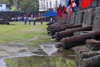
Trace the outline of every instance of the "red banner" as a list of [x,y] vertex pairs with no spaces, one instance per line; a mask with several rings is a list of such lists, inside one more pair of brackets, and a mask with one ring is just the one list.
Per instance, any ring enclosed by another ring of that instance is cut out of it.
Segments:
[[68,13],[72,13],[71,9],[73,6],[73,1],[72,1],[69,7],[68,12]]
[[[80,6],[81,6],[84,10],[87,5],[88,7],[88,3],[89,4],[93,1],[91,0],[81,0]],[[99,0],[99,1],[100,1],[100,0]]]

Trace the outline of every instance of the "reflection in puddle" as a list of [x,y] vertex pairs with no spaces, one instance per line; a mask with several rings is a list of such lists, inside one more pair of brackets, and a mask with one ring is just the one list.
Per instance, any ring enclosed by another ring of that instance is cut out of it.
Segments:
[[40,44],[40,46],[43,50],[48,56],[51,56],[51,54],[57,51],[57,48],[55,48],[55,43],[54,45],[52,44]]
[[3,61],[6,61],[7,65],[6,63],[7,67],[77,67],[76,63],[74,62],[76,61],[66,60],[65,60],[60,57],[56,57],[52,56],[54,57],[46,56],[33,56],[29,57],[25,57],[17,58],[6,59]]

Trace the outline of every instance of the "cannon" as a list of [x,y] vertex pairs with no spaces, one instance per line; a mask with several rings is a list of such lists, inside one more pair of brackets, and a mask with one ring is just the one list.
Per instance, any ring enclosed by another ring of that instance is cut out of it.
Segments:
[[62,27],[70,25],[74,25],[72,24],[58,24],[54,26],[48,28],[47,31],[49,31],[53,29]]
[[55,36],[56,40],[60,41],[59,40],[65,37],[71,36],[75,33],[73,32],[84,31],[88,31],[92,30],[92,25],[88,25],[90,26],[76,28],[71,29],[67,29],[63,31],[57,32],[56,31],[54,38]]
[[75,46],[79,45],[84,44],[86,39],[100,39],[100,31],[94,31],[87,33],[74,36],[70,37],[62,38],[61,43],[62,44],[58,44],[54,46],[57,48],[64,47],[62,48],[67,49],[68,49]]
[[49,27],[49,29],[47,29],[49,35],[51,30],[52,31],[55,29],[59,30],[59,29],[63,30],[64,29],[65,31],[66,27],[68,27],[70,25],[74,25],[72,24],[63,24],[61,25],[57,25],[53,27]]
[[82,27],[82,24],[79,24],[75,25],[71,25],[63,26],[59,28],[52,29],[50,30],[50,34],[53,35],[57,32],[62,31],[68,29],[80,27]]
[[56,23],[57,23],[57,21],[53,21],[48,23],[45,25],[50,25]]
[[[49,25],[48,26],[48,27],[57,25],[58,23],[58,25],[61,24],[62,25],[63,24],[67,24],[64,22],[54,22],[53,24]],[[51,22],[50,21],[50,23],[51,23]]]
[[82,67],[100,67],[100,55],[99,55],[92,57],[83,59],[83,65],[79,66]]
[[56,23],[51,25],[50,24],[47,28],[47,31],[51,31],[49,30],[60,27],[63,25],[72,25],[74,24],[62,23]]
[[50,22],[45,25],[50,25],[54,23],[52,22]]

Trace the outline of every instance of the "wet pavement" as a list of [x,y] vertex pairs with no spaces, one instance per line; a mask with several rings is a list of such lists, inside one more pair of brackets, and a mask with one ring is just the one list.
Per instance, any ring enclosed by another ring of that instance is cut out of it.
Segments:
[[[49,42],[45,44],[39,44],[40,48],[37,48],[37,50],[34,50],[30,52],[22,52],[18,53],[14,56],[6,57],[1,58],[0,61],[0,67],[5,67],[5,64],[6,66],[7,67],[78,67],[76,66],[80,65],[80,59],[78,62],[78,58],[77,60],[75,53],[74,55],[74,50],[70,49],[64,50],[61,51],[56,48],[55,49],[55,44],[58,42],[54,43],[56,42],[50,42],[49,44]],[[3,62],[3,59],[6,63],[6,64]]]

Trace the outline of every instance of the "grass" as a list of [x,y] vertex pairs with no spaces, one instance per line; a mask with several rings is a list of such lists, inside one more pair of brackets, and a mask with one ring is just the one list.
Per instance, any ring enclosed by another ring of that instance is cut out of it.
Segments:
[[38,37],[38,40],[29,41],[29,42],[38,43],[43,43],[50,42],[50,38],[48,37]]
[[32,44],[28,44],[28,46],[37,47],[39,47],[38,44],[34,43],[30,43]]
[[36,44],[43,43],[50,42],[50,38],[48,37],[38,37],[38,39],[37,40],[29,41],[27,42],[33,42],[30,44],[27,45],[29,46],[38,47],[38,45]]
[[6,51],[4,49],[0,49],[0,51]]
[[31,43],[27,45],[29,46],[38,47],[37,43],[43,43],[51,41],[50,40],[50,38],[48,37],[39,37],[38,40],[28,41],[24,40],[26,39],[30,39],[34,37],[34,36],[41,35],[47,35],[47,33],[46,29],[47,25],[46,26],[47,22],[43,22],[43,25],[40,24],[40,22],[36,22],[36,26],[35,24],[34,26],[32,21],[30,26],[28,23],[28,21],[26,25],[24,25],[24,22],[10,22],[10,25],[6,25],[2,24],[0,26],[0,41],[1,43],[8,42],[29,42]]
[[27,22],[27,25],[24,25],[24,22],[10,22],[10,25],[5,25],[1,24],[0,27],[0,42],[17,42],[19,40],[20,41],[22,39],[29,39],[37,35],[47,35],[47,33],[46,29],[47,25],[46,26],[47,22],[43,22],[43,25],[40,24],[40,22],[36,22],[36,25],[33,25],[32,21],[30,26]]

